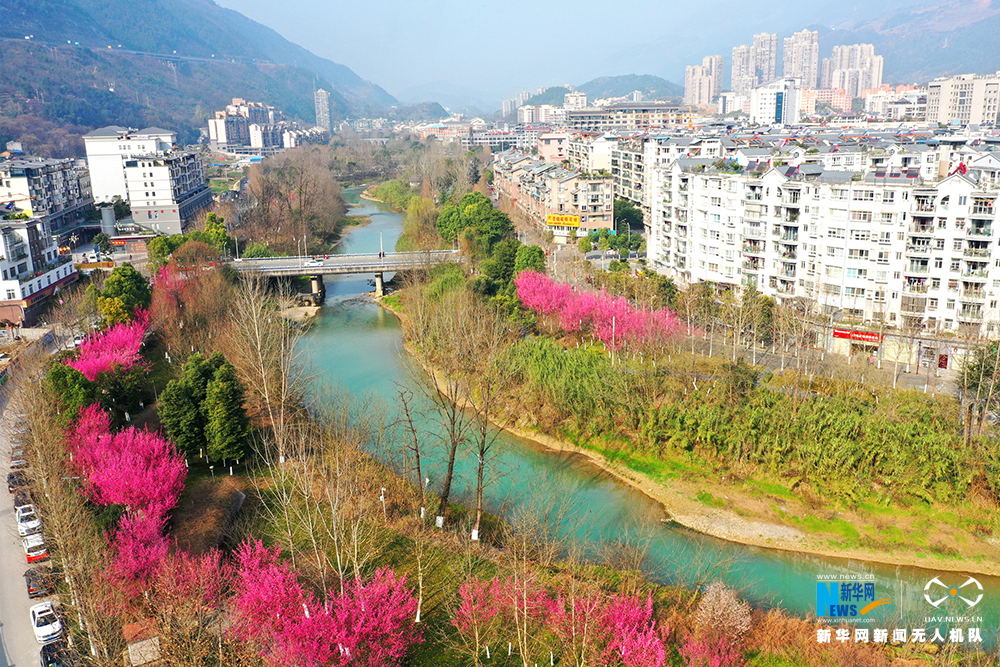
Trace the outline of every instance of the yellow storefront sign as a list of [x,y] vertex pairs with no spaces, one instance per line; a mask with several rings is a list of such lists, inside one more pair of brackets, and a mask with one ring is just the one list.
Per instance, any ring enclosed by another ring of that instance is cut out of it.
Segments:
[[580,227],[580,216],[576,215],[547,214],[546,224],[550,226]]

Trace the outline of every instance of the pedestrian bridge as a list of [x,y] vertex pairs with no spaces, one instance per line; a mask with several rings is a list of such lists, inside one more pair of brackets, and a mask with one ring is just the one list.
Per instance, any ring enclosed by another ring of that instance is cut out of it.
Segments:
[[382,296],[383,272],[426,269],[442,263],[461,263],[465,260],[458,250],[426,251],[380,253],[371,253],[316,256],[251,258],[233,259],[230,266],[242,273],[255,273],[270,277],[293,277],[308,276],[312,278],[312,292],[322,300],[322,275],[360,274],[374,273],[376,282],[376,294]]

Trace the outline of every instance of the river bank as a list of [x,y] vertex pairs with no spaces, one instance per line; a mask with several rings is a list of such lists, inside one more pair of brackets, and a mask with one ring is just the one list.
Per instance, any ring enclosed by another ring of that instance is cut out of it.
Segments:
[[[854,511],[815,507],[766,480],[750,483],[721,476],[714,480],[710,471],[685,474],[685,478],[657,479],[599,451],[600,446],[574,443],[567,437],[543,432],[522,418],[513,424],[493,424],[513,435],[555,452],[580,455],[619,481],[656,502],[673,523],[698,533],[745,546],[893,566],[900,566],[1000,576],[1000,549],[994,542],[940,521],[934,517],[954,512],[957,508],[934,507],[922,512],[899,509]],[[922,549],[902,544],[890,550],[863,547],[864,531],[872,529],[879,534],[936,534],[936,540],[931,548]],[[408,318],[390,303],[375,299],[380,306],[397,317],[405,331]],[[429,373],[442,379],[439,371],[423,364],[408,342],[403,349]],[[623,454],[620,458],[641,462],[633,455]],[[762,492],[761,488],[774,487],[775,494]]]

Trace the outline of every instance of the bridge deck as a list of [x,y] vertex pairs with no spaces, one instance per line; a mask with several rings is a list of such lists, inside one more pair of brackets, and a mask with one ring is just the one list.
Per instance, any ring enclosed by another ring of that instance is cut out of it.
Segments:
[[446,262],[462,263],[464,259],[458,251],[426,251],[420,252],[385,253],[381,257],[376,253],[337,255],[331,255],[326,258],[309,256],[301,257],[278,257],[243,259],[232,260],[231,266],[238,271],[248,273],[258,272],[267,276],[306,276],[390,272],[426,268]]

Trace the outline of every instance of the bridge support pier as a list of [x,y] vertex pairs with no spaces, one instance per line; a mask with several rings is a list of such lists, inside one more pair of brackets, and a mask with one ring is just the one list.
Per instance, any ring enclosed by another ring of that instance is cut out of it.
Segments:
[[312,294],[315,305],[320,305],[325,299],[325,284],[321,275],[314,276],[310,276]]
[[383,272],[378,272],[373,275],[375,275],[375,296],[380,297],[384,296],[384,289]]

